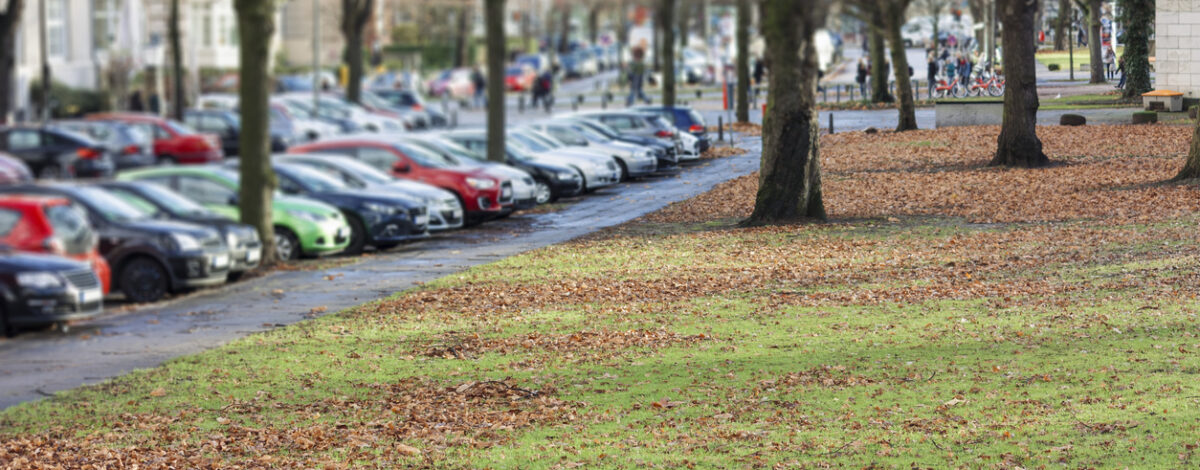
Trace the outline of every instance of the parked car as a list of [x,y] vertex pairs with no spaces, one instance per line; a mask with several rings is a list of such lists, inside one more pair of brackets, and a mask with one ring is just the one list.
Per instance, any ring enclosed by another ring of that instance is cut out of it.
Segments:
[[414,91],[406,89],[382,88],[371,89],[372,93],[390,102],[393,107],[411,109],[415,111],[422,111],[428,115],[429,122],[429,126],[433,128],[440,128],[448,126],[448,120],[444,113],[425,104],[424,100],[419,94]]
[[703,117],[693,109],[689,107],[642,106],[633,109],[658,114],[679,130],[686,132],[699,139],[699,151],[703,152],[708,150],[711,144],[707,129],[707,125]]
[[0,187],[0,192],[8,193],[63,197],[69,199],[85,210],[90,223],[99,236],[99,249],[113,271],[112,289],[123,292],[127,300],[135,302],[153,302],[170,293],[201,287],[214,286],[225,282],[229,271],[230,252],[216,230],[182,222],[153,219],[151,215],[97,186],[57,184],[28,184]]
[[135,127],[119,122],[103,121],[67,120],[54,122],[52,126],[88,136],[105,146],[109,154],[113,156],[114,163],[117,170],[153,165],[156,161],[153,140],[150,135]]
[[596,119],[586,116],[573,116],[566,119],[571,122],[576,122],[613,140],[649,147],[655,149],[655,155],[658,160],[658,169],[660,173],[678,170],[679,156],[679,148],[672,142],[668,142],[656,137],[647,137],[638,135],[624,134]]
[[[274,198],[272,215],[275,235],[276,258],[282,261],[296,260],[301,256],[316,256],[343,252],[350,242],[350,228],[340,211],[333,206],[307,198],[279,195]],[[136,170],[119,173],[117,179],[123,181],[147,181],[163,185],[212,210],[235,220],[239,219],[238,199],[239,181],[238,173],[226,167],[212,166],[164,167]]]
[[621,181],[652,174],[657,171],[658,160],[651,149],[606,138],[600,134],[590,130],[579,124],[568,121],[551,120],[533,124],[529,126],[551,136],[563,143],[570,146],[578,147],[613,156],[620,166],[621,174]]
[[0,333],[12,337],[20,327],[40,327],[87,318],[99,314],[103,307],[103,295],[100,281],[88,265],[71,259],[51,255],[16,252],[0,245]]
[[499,178],[508,180],[512,183],[513,193],[513,210],[519,210],[531,209],[537,205],[535,181],[528,172],[503,163],[491,162],[483,158],[468,156],[471,151],[455,143],[429,135],[412,136],[406,141],[445,158],[448,163],[469,167],[478,167]]
[[[430,128],[430,117],[426,112],[407,107],[396,107],[390,101],[375,94],[369,90],[361,90],[359,105],[374,114],[399,120],[403,125],[405,130],[424,130]],[[344,95],[338,94],[339,98],[344,99]]]
[[188,222],[218,230],[230,251],[231,259],[229,273],[232,280],[259,266],[263,247],[257,231],[254,227],[236,222],[229,217],[215,212],[164,186],[147,181],[111,181],[98,184],[103,188],[155,217]]
[[534,81],[537,75],[533,68],[529,66],[514,65],[506,67],[505,80],[506,90],[513,92],[522,92],[531,90]]
[[135,113],[103,113],[86,116],[89,120],[122,122],[140,129],[154,138],[154,153],[159,163],[176,164],[202,164],[222,161],[223,157],[219,136],[201,134],[184,124],[151,114]]
[[32,181],[34,176],[29,168],[23,161],[4,152],[0,152],[0,184],[8,184]]
[[642,137],[657,139],[663,143],[674,146],[678,154],[679,160],[687,160],[687,156],[683,154],[680,142],[675,128],[656,114],[636,111],[594,111],[578,114],[578,116],[596,120],[610,127],[621,134]]
[[426,92],[429,96],[438,97],[445,95],[452,99],[461,100],[470,99],[474,93],[474,84],[471,78],[471,69],[467,68],[459,68],[444,70],[426,83]]
[[[428,219],[427,208],[421,199],[393,194],[382,194],[368,190],[350,188],[340,180],[312,168],[302,165],[275,163],[273,166],[281,192],[286,195],[305,197],[336,207],[341,211],[350,228],[350,241],[344,251],[349,254],[360,254],[367,245],[383,250],[394,247],[403,242],[430,236],[427,229]],[[236,162],[230,162],[230,167],[236,167]]]
[[[374,133],[388,133],[401,132],[405,130],[403,122],[394,117],[374,113],[359,105],[330,94],[323,94],[318,97],[317,115],[331,119],[352,121],[360,126],[361,130]],[[312,104],[312,95],[303,93],[299,94],[292,93],[280,96],[300,106],[308,106]]]
[[48,127],[19,126],[15,127],[0,128],[0,150],[19,159],[40,178],[49,179],[84,177],[103,177],[111,175],[116,166],[104,145],[86,136],[63,129]]
[[111,274],[109,265],[98,251],[98,239],[87,220],[85,213],[65,198],[12,195],[0,195],[0,242],[19,251],[51,254],[68,257],[89,264],[100,281],[103,293],[108,293],[111,286]]
[[[538,159],[526,149],[512,142],[506,141],[505,146],[506,159],[505,163],[528,172],[534,178],[535,192],[535,199],[538,204],[546,204],[564,197],[572,197],[583,193],[583,178],[581,172],[564,163],[556,163]],[[466,130],[446,133],[441,135],[442,138],[457,143],[472,153],[465,155],[480,161],[486,160],[487,148],[487,133],[481,130]]]
[[527,128],[509,129],[506,135],[517,144],[526,148],[538,158],[558,162],[565,163],[579,171],[583,177],[583,192],[591,192],[617,183],[621,173],[616,161],[610,156],[597,155],[593,153],[567,148],[534,130]]
[[318,140],[323,137],[343,133],[351,133],[363,131],[363,127],[358,123],[348,118],[335,117],[332,113],[317,113],[312,105],[311,95],[307,101],[299,99],[296,95],[290,95],[286,98],[273,97],[270,101],[272,108],[283,107],[288,116],[294,119],[312,121],[331,127],[336,132],[320,132],[318,127],[309,126],[319,131],[309,133],[309,141]]
[[454,192],[460,199],[466,213],[466,224],[470,225],[502,215],[513,203],[512,183],[493,176],[478,168],[470,168],[449,164],[440,156],[395,138],[368,136],[347,136],[300,146],[292,149],[292,153],[319,153],[351,156],[399,178],[409,179],[427,183]]
[[[185,123],[201,132],[216,135],[220,139],[222,150],[225,156],[235,156],[239,154],[241,127],[241,118],[239,113],[234,110],[211,109],[185,110]],[[270,151],[275,152],[285,151],[293,143],[292,130],[289,121],[280,119],[269,115],[269,127]]]
[[431,232],[462,228],[464,211],[458,197],[452,192],[421,182],[399,179],[359,160],[349,157],[333,155],[301,154],[273,155],[273,161],[283,163],[305,165],[339,179],[351,188],[362,189],[390,194],[396,194],[423,199],[428,209],[428,228]]

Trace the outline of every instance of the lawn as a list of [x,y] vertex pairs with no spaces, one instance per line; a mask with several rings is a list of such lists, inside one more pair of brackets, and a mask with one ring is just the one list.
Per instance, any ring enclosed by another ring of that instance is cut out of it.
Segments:
[[[1038,52],[1035,56],[1037,61],[1042,64],[1048,66],[1053,63],[1059,65],[1061,71],[1065,71],[1069,70],[1071,52],[1067,51],[1049,51],[1047,52]],[[1090,64],[1090,51],[1085,47],[1074,49],[1074,64],[1077,73],[1086,69],[1081,69],[1081,64]],[[1115,52],[1119,58],[1122,53],[1123,47],[1118,47]]]
[[752,208],[756,176],[743,177],[622,227],[479,267],[355,309],[244,338],[221,348],[0,413],[0,460],[14,467],[107,465],[158,468],[278,467],[585,468],[1170,468],[1198,466],[1200,439],[1200,323],[1199,189],[1194,185],[1161,185],[1182,163],[1191,129],[1160,126],[1039,128],[1055,166],[1038,171],[986,168],[998,128],[969,128],[870,135],[858,132],[823,137],[822,167],[829,223],[750,229],[735,226]]

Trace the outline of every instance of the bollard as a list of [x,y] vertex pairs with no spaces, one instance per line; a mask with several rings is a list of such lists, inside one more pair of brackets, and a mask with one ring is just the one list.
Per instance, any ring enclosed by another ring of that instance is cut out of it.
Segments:
[[723,117],[718,115],[718,141],[723,142],[724,140],[724,136]]
[[696,97],[697,99],[701,99],[702,97],[702,90],[698,89],[695,92]]
[[582,105],[584,102],[584,97],[581,93],[580,95],[577,95],[577,99],[576,100],[578,104]]
[[828,127],[829,131],[829,134],[834,134],[834,119],[833,114],[831,111],[829,114],[829,123]]
[[822,90],[822,100],[823,102],[827,102],[828,101],[828,97],[827,88]]
[[450,116],[450,127],[453,129],[457,127],[458,119],[458,114],[457,109],[451,111]]
[[518,96],[518,112],[522,114],[525,110],[525,96],[526,95],[522,94]]

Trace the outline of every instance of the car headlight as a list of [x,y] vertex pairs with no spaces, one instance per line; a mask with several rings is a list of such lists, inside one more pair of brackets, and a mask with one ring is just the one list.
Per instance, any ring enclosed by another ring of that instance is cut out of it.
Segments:
[[323,221],[326,217],[321,214],[306,211],[294,210],[289,210],[285,212],[291,216],[299,219],[311,222],[317,223]]
[[569,180],[573,179],[577,177],[577,173],[569,171],[562,171],[556,173],[556,177],[561,180]]
[[61,277],[56,274],[48,272],[22,272],[17,274],[16,279],[18,285],[28,288],[39,289],[47,289],[65,286],[65,282]]
[[180,251],[190,251],[199,250],[201,246],[200,242],[195,238],[190,235],[179,233],[172,233],[170,237],[176,248]]
[[228,248],[232,249],[238,246],[238,242],[239,238],[237,234],[232,230],[228,230],[225,236],[225,240]]
[[483,190],[490,189],[496,186],[496,181],[492,179],[477,178],[469,177],[466,180],[467,184],[473,188],[479,190]]
[[389,215],[397,212],[397,208],[393,206],[385,204],[379,203],[369,202],[363,203],[363,208],[367,211],[379,213]]

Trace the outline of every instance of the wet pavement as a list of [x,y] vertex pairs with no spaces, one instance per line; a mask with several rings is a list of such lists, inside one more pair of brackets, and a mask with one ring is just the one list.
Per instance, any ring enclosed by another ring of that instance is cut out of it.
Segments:
[[0,342],[0,409],[82,385],[101,382],[133,370],[157,366],[166,360],[216,347],[238,338],[368,302],[471,267],[563,241],[627,221],[710,189],[713,185],[756,170],[759,163],[758,141],[750,138],[738,144],[755,150],[747,154],[709,161],[684,169],[679,175],[645,179],[607,188],[577,200],[557,212],[514,216],[477,227],[439,235],[384,253],[374,253],[343,266],[341,257],[308,263],[335,268],[281,272],[125,312],[108,313],[72,327],[69,333],[51,331],[29,332]]

